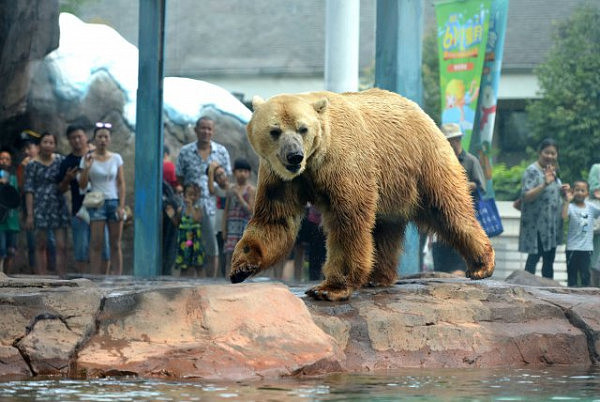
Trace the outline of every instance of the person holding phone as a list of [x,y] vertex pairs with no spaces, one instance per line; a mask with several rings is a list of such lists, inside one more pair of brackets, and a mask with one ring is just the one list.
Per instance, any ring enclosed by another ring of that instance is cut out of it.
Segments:
[[[122,275],[122,249],[121,242],[125,209],[125,182],[123,170],[123,160],[120,154],[108,150],[111,143],[112,123],[97,122],[94,131],[93,138],[96,149],[92,152],[87,154],[82,158],[80,166],[79,186],[82,191],[102,192],[104,201],[98,208],[88,208],[90,219],[90,263],[92,273],[99,274],[110,273],[118,275]],[[110,252],[110,271],[104,270],[100,260],[100,251],[103,244],[105,227],[108,227]]]
[[[80,125],[71,125],[67,127],[66,134],[71,149],[71,153],[65,157],[61,164],[59,174],[59,188],[63,193],[70,190],[71,200],[71,224],[74,256],[76,267],[78,273],[90,273],[89,268],[89,254],[90,224],[76,215],[81,208],[84,196],[84,192],[80,191],[78,180],[79,174],[81,170],[81,159],[87,154],[93,151],[86,133],[86,129]],[[110,251],[108,245],[108,231],[105,230],[102,252],[103,262],[105,266],[104,271],[107,269],[110,262]]]

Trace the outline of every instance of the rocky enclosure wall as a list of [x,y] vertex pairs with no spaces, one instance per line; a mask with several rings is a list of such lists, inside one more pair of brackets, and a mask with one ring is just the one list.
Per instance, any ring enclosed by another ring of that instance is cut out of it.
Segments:
[[402,280],[393,288],[361,290],[349,302],[329,303],[298,297],[302,290],[275,283],[226,284],[194,282],[133,283],[103,287],[86,280],[68,281],[41,281],[34,279],[4,279],[0,285],[0,374],[3,378],[57,375],[84,378],[112,375],[132,375],[144,377],[189,378],[230,381],[244,379],[320,374],[344,371],[361,372],[411,367],[424,368],[586,366],[597,364],[600,351],[600,290],[521,286],[490,280],[476,281],[435,277]]
[[0,8],[0,73],[0,128],[6,140],[6,134],[18,130],[17,126],[23,124],[21,120],[25,111],[31,80],[40,61],[47,54],[58,47],[59,39],[59,30],[58,21],[59,11],[58,0],[20,0],[18,1],[0,1]]

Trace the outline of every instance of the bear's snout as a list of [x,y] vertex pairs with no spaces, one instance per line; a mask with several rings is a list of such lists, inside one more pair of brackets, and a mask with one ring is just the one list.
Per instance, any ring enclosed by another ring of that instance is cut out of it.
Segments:
[[288,171],[295,174],[301,169],[301,165],[304,160],[304,153],[302,141],[299,136],[289,135],[283,138],[280,142],[280,148],[278,157],[285,168]]
[[233,270],[230,274],[229,278],[232,283],[238,283],[242,282],[249,277],[256,274],[259,270],[258,266],[254,265],[246,265]]
[[304,157],[303,152],[299,151],[293,151],[295,152],[290,152],[286,155],[286,159],[289,164],[294,165],[300,165]]

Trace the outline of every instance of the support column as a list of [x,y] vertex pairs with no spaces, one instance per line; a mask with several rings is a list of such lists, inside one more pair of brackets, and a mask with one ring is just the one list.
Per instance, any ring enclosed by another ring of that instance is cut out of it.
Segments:
[[358,87],[359,42],[360,0],[326,0],[326,32],[325,55],[325,89],[334,92],[357,91]]
[[[420,104],[422,103],[422,80],[421,73],[423,22],[423,0],[377,0],[377,7],[375,86],[398,93]],[[420,258],[419,235],[415,225],[411,222],[407,228],[403,254],[398,269],[400,275],[414,274],[420,271]]]
[[135,141],[135,179],[134,192],[135,196],[134,219],[134,276],[139,277],[147,277],[159,275],[162,269],[162,180],[163,126],[162,112],[163,106],[163,60],[164,48],[165,0],[139,0],[139,59]]

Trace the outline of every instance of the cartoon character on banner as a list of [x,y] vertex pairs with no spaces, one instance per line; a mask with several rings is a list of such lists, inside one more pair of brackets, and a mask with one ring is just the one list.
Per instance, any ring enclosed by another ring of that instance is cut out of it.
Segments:
[[453,79],[448,82],[445,89],[446,107],[442,114],[442,123],[457,123],[463,131],[469,131],[473,129],[475,114],[473,108],[470,107],[472,103],[476,104],[479,91],[476,79],[472,81],[468,92],[466,91],[465,84],[461,79]]

